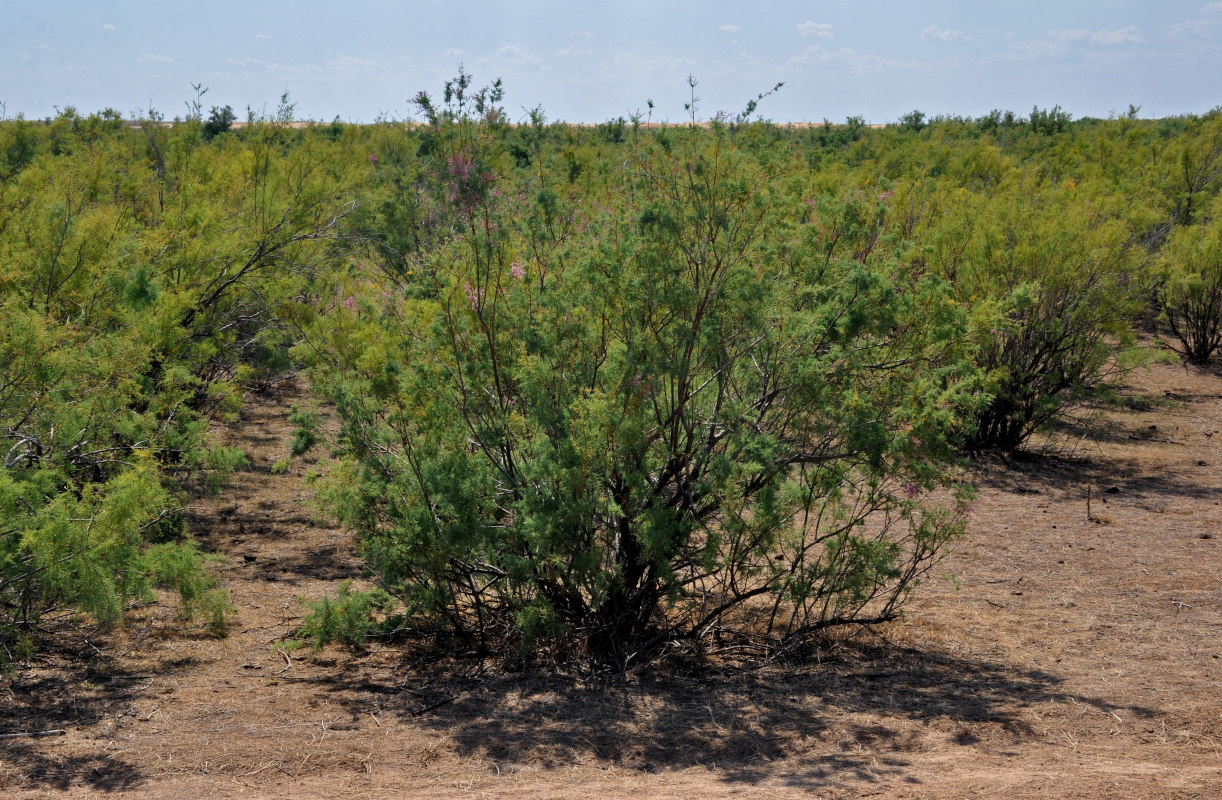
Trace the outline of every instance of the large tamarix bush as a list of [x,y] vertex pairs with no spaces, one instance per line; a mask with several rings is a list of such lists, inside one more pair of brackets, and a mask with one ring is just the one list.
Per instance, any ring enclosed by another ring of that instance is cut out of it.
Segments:
[[[721,127],[631,133],[622,158],[602,160],[586,152],[582,173],[540,151],[527,171],[514,172],[487,120],[433,113],[420,172],[433,180],[426,217],[449,234],[390,270],[359,259],[337,282],[333,306],[307,321],[316,383],[332,398],[343,420],[344,465],[332,479],[329,496],[343,521],[356,530],[371,569],[401,604],[399,621],[416,631],[462,637],[487,651],[546,648],[624,668],[673,647],[700,648],[712,640],[770,652],[834,625],[894,619],[907,595],[964,526],[967,499],[948,465],[974,375],[962,349],[965,319],[942,280],[915,275],[881,256],[857,258],[811,219],[811,207],[780,189],[778,174],[740,146],[748,139]],[[565,187],[578,178],[585,184],[580,204]]]
[[1170,346],[1192,364],[1207,364],[1222,344],[1222,225],[1215,221],[1211,224],[1179,228],[1172,236],[1162,254],[1163,281],[1159,293],[1159,307],[1173,337]]
[[1014,174],[999,185],[977,190],[946,188],[940,205],[936,200],[927,211],[930,226],[916,233],[919,263],[953,284],[956,297],[972,311],[976,362],[983,372],[982,395],[986,402],[977,406],[966,443],[969,451],[1014,450],[1073,403],[1089,395],[1114,365],[1117,352],[1132,340],[1130,326],[1152,281],[1142,270],[1143,254],[1136,246],[1133,228],[1114,199],[1071,181],[1055,182],[1037,176]]

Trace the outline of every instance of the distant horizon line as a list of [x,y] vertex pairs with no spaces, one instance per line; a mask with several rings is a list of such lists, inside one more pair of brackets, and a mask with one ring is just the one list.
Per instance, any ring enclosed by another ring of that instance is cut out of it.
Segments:
[[[331,120],[319,119],[295,119],[289,122],[280,122],[270,119],[235,120],[230,123],[230,129],[237,130],[252,124],[269,124],[301,129],[336,124],[362,126],[393,124],[411,128],[428,126],[428,121],[394,118],[373,120],[369,122],[345,120],[337,116]],[[907,124],[902,118],[886,122],[870,122],[856,115],[850,115],[838,123],[825,118],[820,121],[785,121],[763,118],[743,121],[739,123],[723,120],[721,124],[766,124],[795,129],[823,127],[852,127],[855,118],[867,129],[880,129]],[[0,118],[0,124],[21,121],[39,124],[47,124],[59,118],[67,109],[76,112],[80,118],[98,117],[117,122],[132,129],[140,129],[152,120],[130,117],[103,117],[104,111],[114,111],[111,107],[82,115],[74,106],[65,106],[57,116],[26,117],[22,111],[13,116],[6,115]],[[543,123],[544,127],[552,125],[593,128],[620,123],[646,129],[658,129],[693,125],[692,120],[674,121],[634,121],[623,116],[596,122],[549,120]],[[1202,117],[1222,112],[1221,104],[1201,112],[1187,112],[1157,117],[1130,117],[1114,113],[1106,117],[1070,115],[1069,122],[1129,119],[1148,122],[1189,117]],[[927,125],[945,121],[960,122],[973,122],[987,119],[993,112],[978,116],[947,114],[924,115],[922,124]],[[171,120],[153,120],[158,127],[171,127],[193,121],[206,122],[205,118],[195,119],[176,117]],[[995,109],[1004,113],[1014,113],[1016,122],[1029,123],[1029,118],[1007,109]],[[694,122],[699,127],[710,127],[719,121],[715,118]],[[530,127],[531,122],[503,122],[509,127]],[[1059,105],[1051,108],[1063,110]],[[480,118],[470,117],[474,122]]]

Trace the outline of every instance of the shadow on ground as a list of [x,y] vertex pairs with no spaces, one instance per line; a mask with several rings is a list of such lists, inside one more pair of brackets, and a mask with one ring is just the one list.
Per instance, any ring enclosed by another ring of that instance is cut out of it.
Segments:
[[1056,675],[952,656],[885,647],[855,650],[849,658],[819,664],[735,672],[646,673],[624,679],[590,681],[565,676],[509,675],[440,678],[423,670],[383,682],[337,678],[328,686],[355,716],[377,712],[430,728],[453,743],[460,755],[490,759],[500,769],[555,768],[591,757],[620,767],[650,771],[713,765],[730,782],[755,782],[776,774],[769,764],[787,757],[796,771],[786,779],[795,785],[826,785],[827,781],[853,778],[860,781],[901,780],[922,749],[922,738],[935,728],[963,746],[977,744],[983,736],[1006,747],[1034,734],[1023,720],[1028,707],[1046,702],[1073,702],[1150,718],[1155,711],[1062,693]]
[[1087,486],[1093,487],[1096,493],[1108,491],[1126,498],[1177,497],[1206,501],[1222,499],[1222,490],[1195,478],[1190,472],[1153,471],[1150,463],[1142,463],[1132,460],[1075,457],[1019,451],[1009,458],[985,457],[977,461],[971,473],[971,480],[979,488],[993,488],[1017,494],[1039,494],[1085,496]]
[[[135,714],[132,702],[148,683],[148,676],[110,671],[104,661],[89,659],[82,652],[60,653],[71,658],[71,665],[65,670],[42,676],[12,676],[7,687],[7,696],[0,722],[0,733],[33,732],[53,730],[80,731],[103,738],[102,726],[125,712]],[[72,786],[86,786],[99,791],[120,791],[140,786],[147,780],[131,763],[103,752],[77,756],[65,756],[46,746],[51,737],[10,738],[0,743],[0,763],[7,771],[19,764],[23,779],[19,786],[24,789],[43,788],[66,790]],[[7,775],[0,772],[0,786],[4,786]]]

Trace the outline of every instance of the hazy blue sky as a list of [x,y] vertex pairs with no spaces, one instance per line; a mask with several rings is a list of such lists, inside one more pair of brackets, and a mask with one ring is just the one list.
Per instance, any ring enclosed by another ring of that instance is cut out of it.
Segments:
[[499,75],[506,85],[505,107],[514,120],[538,104],[552,120],[599,122],[656,104],[655,119],[682,120],[688,73],[698,77],[701,115],[740,110],[747,100],[782,80],[787,85],[759,109],[776,121],[816,121],[860,115],[872,122],[894,121],[909,110],[975,116],[996,108],[1020,111],[1059,105],[1076,116],[1105,116],[1139,104],[1145,117],[1204,111],[1222,103],[1222,2],[1171,0],[1030,0],[1026,2],[870,0],[716,2],[711,0],[479,2],[323,2],[319,0],[209,0],[205,2],[69,0],[4,0],[0,28],[0,96],[10,116],[44,117],[69,104],[86,113],[111,106],[126,114],[153,105],[169,117],[184,114],[194,81],[210,87],[203,105],[232,105],[243,119],[247,106],[272,108],[287,87],[302,118],[371,121],[380,114],[405,119],[411,112],[408,101],[420,88],[436,92],[462,62],[480,86]]

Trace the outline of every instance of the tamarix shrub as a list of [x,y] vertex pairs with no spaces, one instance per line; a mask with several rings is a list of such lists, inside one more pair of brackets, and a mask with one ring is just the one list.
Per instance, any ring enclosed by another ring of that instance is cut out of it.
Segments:
[[[895,619],[908,593],[965,525],[967,492],[953,481],[952,450],[974,374],[963,349],[965,318],[941,280],[917,276],[877,252],[868,263],[826,248],[803,203],[780,192],[778,179],[720,126],[632,133],[622,158],[589,176],[595,199],[577,203],[557,189],[546,150],[532,160],[532,176],[510,173],[480,118],[434,111],[430,145],[420,172],[437,176],[435,217],[448,220],[449,232],[407,269],[375,270],[366,264],[338,277],[335,305],[310,323],[314,380],[336,405],[345,457],[326,494],[342,520],[355,531],[378,582],[398,599],[408,628],[467,639],[479,649],[546,648],[622,668],[654,658],[668,646],[697,648],[727,632],[774,652],[832,625]],[[455,178],[454,153],[480,168],[478,185]]]
[[1074,401],[1088,395],[1102,379],[1119,347],[1131,343],[1131,322],[1140,309],[1147,281],[1142,274],[1142,260],[1134,232],[1115,199],[1073,182],[1052,183],[1029,174],[1012,176],[1000,185],[974,190],[944,188],[940,213],[930,214],[929,228],[915,232],[921,264],[951,284],[959,301],[974,309],[973,336],[979,343],[974,360],[986,374],[982,389],[988,401],[977,406],[967,446],[970,451],[1013,450]]
[[1222,344],[1222,221],[1215,219],[1209,224],[1179,228],[1172,235],[1163,252],[1162,265],[1163,278],[1158,297],[1159,308],[1174,338],[1170,346],[1190,363],[1207,364]]

